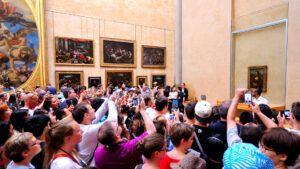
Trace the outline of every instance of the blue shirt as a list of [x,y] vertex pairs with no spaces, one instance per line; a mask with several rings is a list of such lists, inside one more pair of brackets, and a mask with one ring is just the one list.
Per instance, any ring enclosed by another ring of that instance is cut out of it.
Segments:
[[13,165],[13,161],[12,161],[8,164],[7,169],[35,169],[35,168],[31,163],[29,164],[30,166],[19,165],[15,166],[17,165]]

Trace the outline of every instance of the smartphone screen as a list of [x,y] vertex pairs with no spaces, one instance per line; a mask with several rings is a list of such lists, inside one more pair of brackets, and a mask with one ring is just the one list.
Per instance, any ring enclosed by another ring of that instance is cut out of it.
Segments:
[[285,116],[285,118],[289,118],[290,116],[290,110],[283,110],[280,112],[282,113],[280,114]]
[[251,104],[252,102],[252,95],[251,91],[247,91],[244,96],[245,103],[247,104]]

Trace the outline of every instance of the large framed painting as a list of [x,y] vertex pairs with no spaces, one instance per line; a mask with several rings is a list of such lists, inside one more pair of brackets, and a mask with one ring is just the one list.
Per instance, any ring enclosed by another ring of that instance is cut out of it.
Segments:
[[88,86],[89,88],[93,87],[97,87],[100,83],[101,85],[101,77],[88,77]]
[[148,84],[148,80],[147,76],[137,76],[136,79],[136,86],[140,85],[141,87],[144,83],[147,84]]
[[63,85],[69,87],[73,87],[80,85],[78,86],[82,86],[84,85],[83,78],[83,72],[81,71],[56,71],[55,74],[56,84],[56,88],[60,90],[60,89]]
[[106,67],[136,67],[136,45],[135,41],[124,40],[114,39],[104,38],[100,38],[100,49],[101,55],[100,53],[101,66]]
[[[45,79],[44,49],[43,47],[44,35],[40,34],[43,30],[42,24],[44,24],[43,13],[40,11],[43,6],[43,2],[39,0],[35,1],[30,1],[10,0],[8,1],[0,1],[0,34],[0,69],[1,73],[0,80],[0,84],[4,86],[4,91],[9,91],[14,88],[24,88],[32,91],[32,86],[41,85],[45,85]],[[35,19],[39,18],[39,20]]]
[[128,86],[133,86],[133,71],[131,70],[106,70],[105,73],[106,77],[105,80],[106,88],[110,85],[112,85],[114,87],[118,86],[119,88],[124,83]]
[[154,82],[156,82],[158,86],[163,87],[165,87],[166,83],[166,75],[152,75],[151,80],[151,87],[154,88]]
[[142,67],[147,68],[165,68],[166,66],[166,48],[164,47],[145,46],[142,46]]
[[55,64],[58,65],[93,65],[94,63],[94,57],[93,42],[92,40],[80,39],[72,38],[60,37],[56,37],[54,38],[55,48]]
[[261,88],[263,92],[267,92],[267,66],[250,66],[252,67],[248,67],[248,88]]

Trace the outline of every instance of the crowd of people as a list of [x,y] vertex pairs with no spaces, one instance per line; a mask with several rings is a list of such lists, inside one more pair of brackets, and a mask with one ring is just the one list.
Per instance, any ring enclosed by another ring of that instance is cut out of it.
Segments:
[[180,87],[155,86],[152,92],[146,83],[141,86],[134,87],[123,84],[105,89],[101,84],[87,89],[83,86],[70,87],[62,86],[59,92],[49,84],[45,87],[37,87],[31,92],[18,90],[11,94],[5,93],[0,84],[0,169],[78,169],[83,168],[114,169],[153,169],[157,168],[166,169],[228,169],[243,168],[274,169],[300,168],[300,102],[293,102],[289,118],[275,110],[271,110],[266,99],[262,98],[260,88],[253,91],[254,100],[249,105],[252,112],[245,111],[238,114],[237,106],[248,89],[237,89],[233,100],[225,100],[219,105],[213,106],[205,100],[197,101],[188,99],[188,91],[184,83]]

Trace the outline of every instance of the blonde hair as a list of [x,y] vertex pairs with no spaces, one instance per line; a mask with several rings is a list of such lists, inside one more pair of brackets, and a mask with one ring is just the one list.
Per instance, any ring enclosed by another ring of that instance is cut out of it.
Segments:
[[64,119],[59,121],[54,124],[51,128],[47,130],[46,139],[46,145],[45,160],[44,162],[46,166],[50,166],[50,162],[54,154],[64,143],[64,139],[66,136],[70,136],[73,135],[73,124],[74,120],[71,118],[66,118]]

